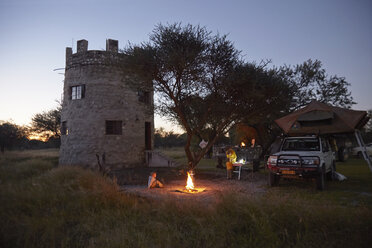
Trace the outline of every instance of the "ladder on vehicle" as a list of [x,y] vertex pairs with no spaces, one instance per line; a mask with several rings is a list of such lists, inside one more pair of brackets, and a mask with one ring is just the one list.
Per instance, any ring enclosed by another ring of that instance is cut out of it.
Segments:
[[363,157],[368,164],[370,170],[372,173],[372,164],[371,157],[368,155],[366,147],[360,132],[359,130],[355,130],[355,136],[358,143],[361,148],[361,152],[363,156]]

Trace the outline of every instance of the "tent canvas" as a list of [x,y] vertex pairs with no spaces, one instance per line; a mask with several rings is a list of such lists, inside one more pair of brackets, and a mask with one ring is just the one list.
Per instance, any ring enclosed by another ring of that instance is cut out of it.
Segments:
[[332,106],[316,101],[312,101],[309,105],[290,114],[276,120],[275,121],[280,128],[288,135],[295,135],[318,134],[318,135],[327,134],[354,133],[354,131],[361,128],[368,122],[367,111],[360,111],[337,107]]
[[362,147],[362,153],[364,158],[368,164],[368,165],[372,173],[372,162],[366,151],[366,148],[359,130],[368,122],[369,118],[366,111],[360,111],[354,110],[331,106],[317,101],[312,101],[309,105],[290,114],[276,120],[275,121],[279,127],[283,130],[285,134],[292,136],[309,135],[307,134],[326,135],[350,133],[354,133],[359,146]]

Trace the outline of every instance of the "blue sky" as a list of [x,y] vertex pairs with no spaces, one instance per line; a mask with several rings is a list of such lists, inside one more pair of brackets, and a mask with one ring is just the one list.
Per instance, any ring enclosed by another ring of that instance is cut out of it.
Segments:
[[[110,38],[119,40],[119,47],[123,47],[129,42],[138,43],[146,40],[156,24],[180,22],[206,26],[210,31],[229,34],[229,38],[244,55],[246,60],[259,62],[263,59],[271,59],[274,66],[300,64],[309,58],[321,60],[329,75],[344,76],[351,85],[350,89],[357,104],[353,109],[372,110],[372,1],[362,0],[280,0],[243,1],[193,0],[138,0],[134,1],[118,0],[76,0],[72,1],[36,0],[0,0],[0,120],[12,120],[18,124],[28,124],[33,114],[56,107],[55,100],[61,98],[64,77],[52,69],[64,67],[65,59],[65,47],[76,49],[76,41],[80,39],[88,39],[90,49],[99,50],[105,48],[105,39]],[[167,125],[156,117],[156,127]]]

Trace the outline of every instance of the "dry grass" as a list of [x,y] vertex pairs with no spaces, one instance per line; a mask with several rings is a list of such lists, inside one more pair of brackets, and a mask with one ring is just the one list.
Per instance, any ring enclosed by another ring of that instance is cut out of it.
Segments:
[[[0,247],[219,247],[369,247],[371,242],[372,220],[371,206],[363,204],[351,205],[340,205],[335,201],[330,201],[318,196],[324,194],[306,190],[293,191],[286,185],[255,197],[251,197],[238,194],[222,195],[218,203],[201,207],[196,201],[181,202],[168,199],[160,201],[150,200],[122,193],[115,181],[94,172],[72,167],[55,168],[57,161],[55,157],[33,157],[20,159],[14,156],[1,159],[0,168],[1,186],[0,195],[0,218],[2,222],[0,228]],[[354,180],[359,180],[356,172]],[[304,197],[305,194],[317,197]],[[287,189],[292,193],[283,193]]]
[[40,157],[44,158],[49,157],[53,157],[55,158],[59,156],[59,149],[56,149],[52,148],[50,149],[28,150],[14,151],[8,151],[3,154],[0,153],[0,158],[9,158],[13,159],[22,158],[31,158]]

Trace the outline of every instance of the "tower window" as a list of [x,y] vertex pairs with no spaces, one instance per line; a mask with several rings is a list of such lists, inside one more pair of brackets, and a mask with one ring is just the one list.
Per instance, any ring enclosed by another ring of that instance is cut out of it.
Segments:
[[122,133],[122,121],[120,120],[106,120],[106,135],[121,135]]
[[64,120],[61,124],[61,130],[60,128],[61,135],[68,135],[67,122],[65,121]]
[[144,103],[146,104],[150,104],[150,92],[141,90],[139,90],[138,93],[138,99],[139,101]]
[[72,86],[71,89],[71,99],[74,100],[80,99],[84,98],[85,94],[85,85],[78,85],[76,86]]

